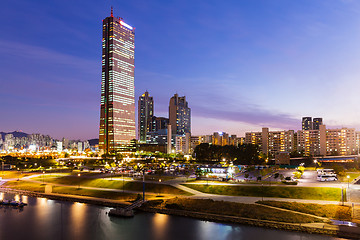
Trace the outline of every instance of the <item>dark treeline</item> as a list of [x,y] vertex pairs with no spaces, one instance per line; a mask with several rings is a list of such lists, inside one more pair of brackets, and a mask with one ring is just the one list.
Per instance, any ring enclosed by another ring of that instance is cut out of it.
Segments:
[[243,144],[238,146],[238,147],[231,145],[220,146],[207,143],[203,143],[199,145],[194,149],[194,156],[198,162],[208,162],[219,161],[223,159],[232,161],[236,165],[249,165],[262,164],[264,161],[264,157],[261,156],[260,151],[258,145],[250,144]]

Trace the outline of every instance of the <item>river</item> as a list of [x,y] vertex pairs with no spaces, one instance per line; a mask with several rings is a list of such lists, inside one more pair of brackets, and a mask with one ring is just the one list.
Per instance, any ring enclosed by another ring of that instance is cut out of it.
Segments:
[[326,240],[341,239],[334,237],[276,230],[233,224],[228,224],[204,221],[195,219],[160,214],[142,213],[137,213],[135,217],[131,218],[125,218],[109,217],[107,214],[110,208],[87,204],[57,201],[44,198],[36,198],[6,193],[0,193],[0,199],[10,199],[21,200],[29,204],[22,209],[0,206],[0,239],[9,240],[23,240],[27,239],[46,240],[83,240],[81,239],[92,240],[114,239],[121,240],[145,239],[164,240],[214,240],[219,239],[256,240],[266,239],[287,240],[305,240],[309,239],[320,240]]

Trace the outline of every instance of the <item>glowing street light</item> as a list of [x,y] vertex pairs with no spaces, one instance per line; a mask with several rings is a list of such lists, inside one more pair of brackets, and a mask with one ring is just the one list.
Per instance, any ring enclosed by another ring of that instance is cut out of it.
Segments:
[[349,181],[350,177],[351,176],[347,175],[348,183],[348,189],[349,187]]
[[[79,181],[79,185],[78,189],[80,189],[80,179]],[[78,173],[78,177],[82,176],[80,175],[82,174]]]

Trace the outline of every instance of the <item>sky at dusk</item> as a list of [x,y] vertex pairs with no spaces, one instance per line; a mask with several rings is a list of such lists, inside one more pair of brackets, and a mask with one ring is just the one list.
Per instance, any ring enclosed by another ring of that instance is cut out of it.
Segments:
[[302,116],[322,117],[328,128],[351,127],[360,130],[360,1],[342,0],[300,0],[296,1],[282,0],[183,0],[79,1],[57,0],[2,0],[0,15],[0,131],[21,130],[28,133],[48,134],[56,138],[85,139],[98,138],[100,104],[102,19],[110,15],[110,7],[114,6],[114,16],[124,17],[124,21],[135,28],[135,100],[146,90],[155,98],[155,116],[168,117],[169,98],[176,93],[186,97],[192,112],[192,135],[211,134],[215,131],[223,131],[241,136],[248,131],[260,131],[262,127],[268,127],[272,130],[283,129],[300,129]]

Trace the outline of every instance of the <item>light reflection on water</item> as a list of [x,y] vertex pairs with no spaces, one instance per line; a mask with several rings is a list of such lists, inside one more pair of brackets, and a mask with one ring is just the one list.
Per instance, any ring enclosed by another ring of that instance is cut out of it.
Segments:
[[[275,239],[280,240],[331,240],[336,238],[326,236],[305,234],[294,232],[288,232],[231,224],[227,224],[203,221],[194,219],[172,216],[161,214],[139,213],[133,218],[122,218],[110,217],[106,214],[111,208],[101,207],[80,203],[64,202],[51,200],[44,198],[36,198],[21,196],[18,197],[26,200],[28,204],[22,211],[18,209],[9,207],[4,207],[0,208],[0,239],[34,239],[41,240],[45,239],[60,240],[81,240],[114,239],[125,240],[129,239],[184,240],[234,239],[245,240]],[[0,197],[7,199],[13,199],[15,195],[0,193]]]
[[154,234],[156,239],[163,239],[166,237],[166,233],[167,225],[169,220],[168,219],[169,216],[164,214],[155,214],[152,220],[154,230]]

